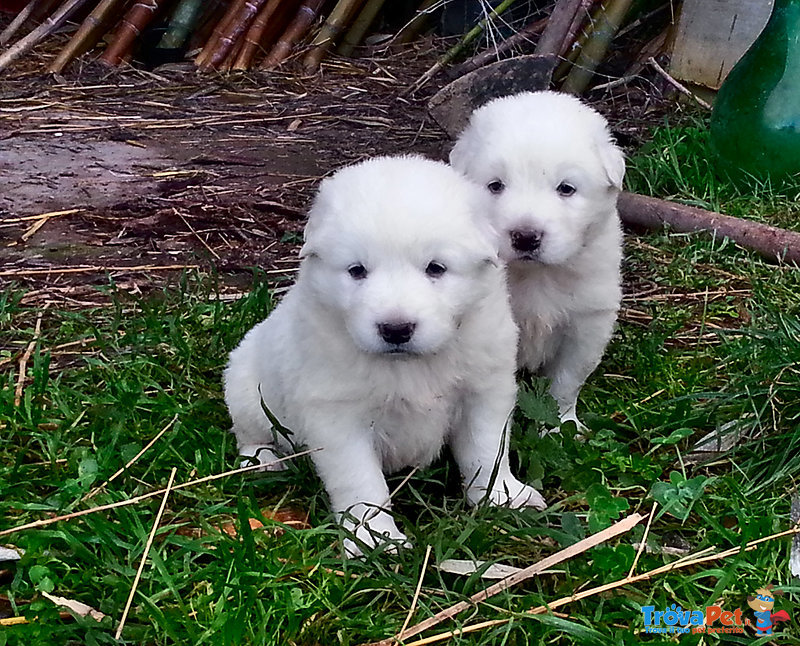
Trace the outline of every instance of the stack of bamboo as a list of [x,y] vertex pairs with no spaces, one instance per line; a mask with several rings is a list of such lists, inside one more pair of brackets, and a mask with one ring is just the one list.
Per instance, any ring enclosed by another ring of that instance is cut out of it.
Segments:
[[[26,23],[40,24],[0,54],[0,72],[70,20],[81,22],[76,32],[48,67],[49,73],[61,73],[69,63],[104,40],[109,41],[98,61],[112,67],[130,60],[145,31],[158,23],[167,26],[155,48],[167,52],[194,53],[197,67],[208,70],[272,70],[291,57],[301,58],[304,73],[315,74],[323,58],[332,51],[348,57],[363,40],[385,4],[385,0],[31,0],[0,35],[0,47],[5,46]],[[515,34],[455,68],[456,76],[480,67],[534,37],[538,40],[536,52],[557,56],[562,62],[554,78],[562,83],[561,89],[578,94],[584,91],[622,23],[629,18],[633,0],[556,0],[549,16],[540,15]],[[492,10],[410,88],[416,90],[451,63],[484,32],[491,29],[516,0],[492,0]],[[392,39],[392,43],[407,43],[425,27],[430,16],[448,0],[422,0],[414,15]]]
[[[338,54],[349,55],[361,43],[383,7],[385,0],[31,0],[0,35],[0,46],[7,45],[24,25],[31,23],[39,25],[0,54],[0,72],[71,20],[80,20],[79,28],[48,68],[49,72],[60,73],[75,59],[105,40],[109,43],[99,58],[100,63],[113,67],[130,60],[146,29],[158,23],[166,24],[166,29],[156,49],[198,52],[194,61],[199,68],[222,70],[274,69],[295,53],[303,53],[302,63],[305,73],[314,73],[325,56],[336,46]],[[426,7],[432,3],[427,0],[420,10],[420,17],[427,15]],[[406,39],[411,30],[405,29],[402,35]],[[412,28],[419,21],[411,20]]]

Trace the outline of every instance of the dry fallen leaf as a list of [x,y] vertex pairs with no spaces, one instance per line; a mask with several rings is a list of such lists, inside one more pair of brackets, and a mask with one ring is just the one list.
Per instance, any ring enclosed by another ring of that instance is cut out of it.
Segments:
[[96,621],[101,621],[106,615],[84,603],[62,597],[49,594],[46,592],[40,592],[43,596],[58,606],[65,608],[82,617],[90,617]]
[[[454,559],[446,559],[437,565],[438,569],[444,572],[460,575],[471,575],[486,564],[486,561],[478,561]],[[502,564],[492,564],[481,574],[481,578],[488,579],[503,579],[510,575],[521,571],[521,568]]]

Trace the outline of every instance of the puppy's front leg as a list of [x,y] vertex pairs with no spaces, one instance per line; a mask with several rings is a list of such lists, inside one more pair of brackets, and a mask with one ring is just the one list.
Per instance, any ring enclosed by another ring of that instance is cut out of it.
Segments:
[[615,310],[583,314],[575,318],[566,331],[555,357],[543,367],[542,373],[551,380],[550,392],[558,404],[561,422],[574,421],[579,429],[584,428],[576,416],[577,397],[582,386],[589,376],[599,364],[612,334],[617,315]]
[[[407,538],[397,527],[391,514],[387,511],[390,507],[390,498],[379,455],[375,451],[369,431],[354,431],[327,428],[324,435],[330,439],[319,444],[322,450],[315,452],[312,456],[316,469],[326,488],[334,511],[343,527],[354,534],[357,541],[371,548],[387,540],[399,541],[404,545],[408,544]],[[351,557],[361,556],[362,552],[357,542],[347,538],[344,543],[347,555]]]
[[508,505],[515,508],[528,506],[543,510],[547,503],[537,490],[521,482],[511,474],[508,455],[510,416],[513,409],[515,389],[512,385],[510,400],[506,389],[502,392],[494,391],[487,393],[471,393],[466,396],[461,424],[451,434],[450,447],[461,472],[469,502],[474,505],[486,498],[491,505]]

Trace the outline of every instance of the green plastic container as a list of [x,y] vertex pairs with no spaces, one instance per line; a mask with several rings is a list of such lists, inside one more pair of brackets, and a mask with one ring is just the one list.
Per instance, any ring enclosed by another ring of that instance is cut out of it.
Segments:
[[736,180],[750,174],[760,179],[770,179],[778,183],[793,175],[800,177],[800,0],[776,0],[771,18],[755,42],[731,71],[719,91],[711,117],[711,140],[714,151],[724,170]]

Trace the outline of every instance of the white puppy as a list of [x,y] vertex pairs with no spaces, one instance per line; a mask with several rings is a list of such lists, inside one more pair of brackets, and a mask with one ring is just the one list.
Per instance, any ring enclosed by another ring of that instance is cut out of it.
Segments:
[[506,261],[513,313],[520,330],[519,364],[551,379],[550,391],[559,406],[562,421],[572,420],[580,425],[575,413],[579,389],[599,363],[612,332],[621,300],[621,232],[616,206],[625,171],[624,155],[611,139],[605,118],[572,96],[553,92],[534,92],[497,99],[476,110],[450,155],[451,165],[482,187],[487,201],[484,208],[498,236],[500,256]]
[[[542,495],[512,477],[508,462],[507,422],[516,401],[515,360],[517,333],[511,314],[504,276],[486,228],[474,214],[473,186],[445,164],[414,157],[377,158],[343,169],[322,183],[308,218],[298,281],[267,319],[252,329],[231,355],[225,374],[225,396],[241,455],[255,457],[265,466],[275,459],[273,450],[285,452],[290,448],[275,434],[261,403],[294,435],[291,440],[316,450],[311,456],[340,520],[360,542],[372,547],[387,538],[405,541],[390,513],[389,491],[383,474],[407,466],[426,466],[447,442],[461,470],[469,501],[544,508]],[[346,547],[351,556],[360,553],[356,543],[348,539]]]

